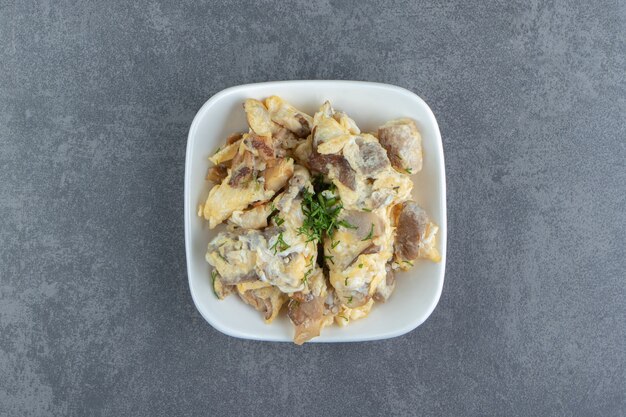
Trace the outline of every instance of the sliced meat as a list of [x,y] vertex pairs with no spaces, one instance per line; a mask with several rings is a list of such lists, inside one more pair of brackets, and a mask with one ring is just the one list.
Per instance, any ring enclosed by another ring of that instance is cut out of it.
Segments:
[[271,136],[263,136],[255,134],[249,134],[244,136],[244,141],[245,145],[250,149],[255,151],[259,158],[263,160],[270,160],[275,158],[276,154],[274,149],[274,145]]
[[381,144],[386,150],[392,165],[398,170],[409,174],[419,172],[422,168],[422,139],[414,120],[404,118],[390,121],[378,128],[378,138]]
[[221,300],[228,296],[234,291],[235,287],[234,285],[227,285],[223,284],[220,276],[214,270],[212,277],[212,283],[214,292],[217,297]]
[[288,315],[295,327],[295,331],[294,342],[299,345],[315,337],[319,336],[324,323],[324,301],[321,297],[313,296],[309,301],[300,301],[293,299],[289,302],[288,309]]
[[266,322],[269,323],[277,316],[282,306],[288,298],[277,288],[271,286],[257,289],[253,289],[238,293],[242,300],[262,313]]
[[308,161],[309,168],[314,171],[324,174],[329,174],[339,180],[344,185],[352,190],[356,190],[356,180],[355,173],[346,159],[342,155],[331,154],[323,155],[313,151]]
[[238,153],[233,160],[231,171],[231,176],[228,183],[231,187],[237,188],[252,180],[254,173],[254,156],[249,151],[244,151]]
[[221,164],[220,165],[216,165],[210,168],[207,174],[206,179],[216,184],[220,184],[227,176],[228,172],[227,171],[227,167]]
[[436,262],[440,260],[440,256],[438,251],[435,246],[435,236],[438,230],[438,226],[431,222],[426,212],[415,201],[409,201],[394,207],[393,211],[396,224],[396,237],[394,245],[394,251],[399,262],[410,261],[420,258],[429,259]]
[[243,133],[233,133],[227,137],[226,142],[227,145],[230,145],[238,141],[243,137]]
[[352,143],[345,146],[343,150],[343,154],[350,164],[352,168],[359,172],[367,178],[372,178],[382,171],[391,166],[385,150],[373,136],[367,134],[367,139],[364,137],[359,137]]
[[303,142],[303,139],[298,138],[294,133],[287,129],[282,127],[274,133],[273,138],[277,149],[290,150],[294,149]]

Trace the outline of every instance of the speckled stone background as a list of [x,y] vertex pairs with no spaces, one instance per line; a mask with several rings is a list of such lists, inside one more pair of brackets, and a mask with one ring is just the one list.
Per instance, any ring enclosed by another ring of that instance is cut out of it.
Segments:
[[[261,2],[131,1],[0,1],[0,416],[347,415],[513,415],[626,416],[626,2],[573,1],[423,2],[337,1]],[[372,343],[297,346],[236,340],[213,330],[194,309],[187,283],[183,236],[183,180],[186,137],[194,113],[212,95],[226,87],[244,83],[283,79],[352,79],[384,82],[407,87],[428,101],[440,123],[446,156],[449,220],[448,262],[445,286],[439,306],[423,326],[401,338]]]

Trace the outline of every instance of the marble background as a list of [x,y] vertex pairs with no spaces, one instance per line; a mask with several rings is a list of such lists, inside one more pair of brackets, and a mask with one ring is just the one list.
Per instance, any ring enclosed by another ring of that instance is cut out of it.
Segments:
[[[347,415],[513,415],[626,416],[626,2],[545,0],[476,2],[370,1],[134,1],[0,0],[0,416]],[[447,275],[440,304],[427,322],[402,338],[370,343],[296,346],[236,340],[213,330],[194,309],[187,283],[183,235],[183,181],[186,135],[195,112],[213,93],[237,84],[282,79],[356,79],[396,84],[414,91],[429,103],[440,123],[446,158],[449,228]]]

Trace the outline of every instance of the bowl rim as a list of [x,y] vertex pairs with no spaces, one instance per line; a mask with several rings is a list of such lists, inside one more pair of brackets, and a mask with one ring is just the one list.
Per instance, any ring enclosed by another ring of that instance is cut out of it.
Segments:
[[283,81],[272,81],[244,84],[228,87],[212,95],[197,111],[191,123],[187,137],[184,180],[184,220],[185,250],[188,285],[194,305],[202,317],[215,329],[226,335],[242,339],[272,342],[292,342],[291,339],[286,339],[270,336],[265,337],[246,333],[233,328],[224,326],[205,313],[201,307],[196,293],[193,289],[191,275],[191,211],[192,206],[190,185],[191,179],[191,153],[194,147],[198,125],[207,111],[224,97],[236,91],[259,88],[265,88],[273,85],[306,84],[340,84],[356,86],[365,86],[391,90],[404,95],[409,95],[423,106],[428,117],[428,121],[434,128],[437,155],[441,162],[438,167],[441,191],[440,195],[441,217],[439,224],[439,239],[441,247],[441,271],[436,293],[424,314],[402,327],[373,335],[351,336],[340,339],[326,339],[314,338],[306,343],[344,343],[381,340],[399,337],[412,331],[425,322],[432,314],[440,300],[444,285],[447,256],[447,191],[446,186],[445,163],[441,134],[437,120],[428,104],[419,96],[413,92],[405,88],[390,84],[366,81],[346,80],[287,80]]

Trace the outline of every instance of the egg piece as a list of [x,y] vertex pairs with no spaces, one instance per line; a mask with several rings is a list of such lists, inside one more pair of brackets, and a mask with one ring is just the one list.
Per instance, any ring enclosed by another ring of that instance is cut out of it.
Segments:
[[271,96],[265,100],[265,104],[268,110],[271,120],[277,124],[280,125],[294,133],[298,137],[303,138],[309,135],[311,131],[312,117],[298,110],[277,96]]

